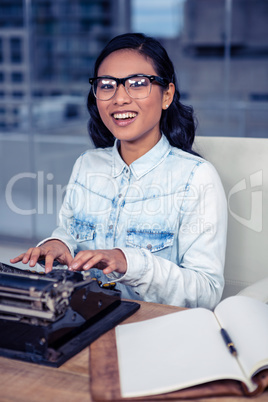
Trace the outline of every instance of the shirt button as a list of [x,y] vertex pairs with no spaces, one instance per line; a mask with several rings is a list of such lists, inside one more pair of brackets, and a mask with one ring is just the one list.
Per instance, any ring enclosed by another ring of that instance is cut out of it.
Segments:
[[120,199],[122,196],[121,192],[118,196]]
[[150,244],[148,244],[147,247],[148,250],[151,250],[152,249],[152,245]]
[[126,173],[127,175],[129,171],[129,170],[127,167],[125,171]]
[[109,229],[113,229],[113,225],[109,225]]

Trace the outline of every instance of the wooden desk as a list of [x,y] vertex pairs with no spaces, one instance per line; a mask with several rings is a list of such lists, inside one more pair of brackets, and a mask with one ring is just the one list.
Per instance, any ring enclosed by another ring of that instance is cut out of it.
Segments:
[[[53,401],[62,402],[84,402],[93,401],[90,394],[89,359],[90,348],[88,347],[65,363],[59,368],[53,368],[4,358],[0,357],[0,401],[3,402],[55,402]],[[180,310],[180,308],[149,303],[141,302],[141,308],[131,317],[124,322],[131,322],[138,321],[166,314]],[[256,398],[227,397],[217,398],[201,398],[193,400],[200,402],[243,402],[247,401],[262,402],[268,402],[268,388],[265,393]]]

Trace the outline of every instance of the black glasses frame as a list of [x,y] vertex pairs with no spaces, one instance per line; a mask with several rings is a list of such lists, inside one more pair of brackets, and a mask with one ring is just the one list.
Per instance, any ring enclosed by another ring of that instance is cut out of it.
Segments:
[[[91,78],[89,78],[89,82],[92,86],[93,87],[95,81],[99,79],[110,79],[114,80],[117,84],[117,86],[114,95],[110,98],[106,100],[109,100],[114,96],[119,85],[122,84],[126,90],[125,85],[126,81],[134,77],[144,77],[149,79],[151,85],[153,81],[155,81],[159,84],[164,87],[168,86],[169,82],[167,79],[159,77],[160,76],[141,74],[134,74],[124,78],[118,78],[110,76],[103,76]],[[93,92],[96,98],[97,98],[94,89]]]

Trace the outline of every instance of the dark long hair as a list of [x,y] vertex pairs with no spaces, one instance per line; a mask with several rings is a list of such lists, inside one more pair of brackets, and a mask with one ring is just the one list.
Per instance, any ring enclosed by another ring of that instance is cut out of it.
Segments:
[[[173,101],[167,110],[163,110],[160,122],[160,129],[165,135],[171,145],[188,152],[195,154],[192,148],[195,135],[195,121],[192,107],[184,105],[180,102],[180,94],[175,73],[173,64],[163,46],[155,39],[140,33],[127,33],[115,37],[107,44],[100,54],[96,61],[94,71],[94,77],[97,77],[99,67],[105,58],[115,51],[123,49],[131,49],[135,50],[140,54],[151,59],[155,70],[158,76],[165,78],[170,82],[174,83],[175,87],[175,92]],[[105,148],[113,145],[115,139],[113,135],[102,122],[96,104],[96,99],[91,88],[88,95],[87,106],[90,116],[88,127],[89,134],[95,146]]]

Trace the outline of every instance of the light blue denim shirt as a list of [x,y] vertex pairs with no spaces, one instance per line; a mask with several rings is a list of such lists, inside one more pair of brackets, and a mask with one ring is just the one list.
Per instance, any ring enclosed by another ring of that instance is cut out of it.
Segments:
[[227,220],[227,210],[225,194],[217,172],[209,162],[171,146],[163,134],[161,140],[147,153],[128,166],[122,159],[118,151],[118,141],[112,148],[89,150],[80,156],[74,166],[63,204],[60,211],[60,223],[50,238],[57,238],[65,242],[74,256],[79,250],[120,248],[125,255],[127,263],[127,271],[124,275],[113,273],[106,276],[98,269],[91,270],[93,276],[104,282],[115,281],[124,298],[189,307],[201,306],[212,309],[220,300],[224,284],[223,274],[226,242]]

